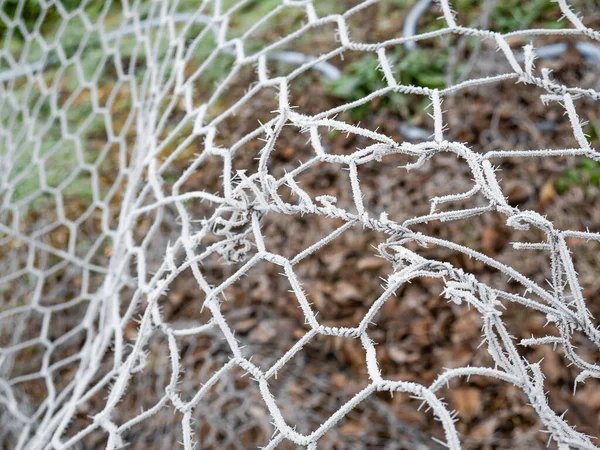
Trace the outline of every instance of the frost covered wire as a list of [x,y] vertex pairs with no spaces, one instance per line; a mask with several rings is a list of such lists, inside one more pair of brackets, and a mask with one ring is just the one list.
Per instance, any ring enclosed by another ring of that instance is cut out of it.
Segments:
[[[495,378],[520,388],[537,413],[550,438],[559,448],[597,449],[595,442],[549,407],[542,368],[519,354],[520,346],[557,345],[580,372],[575,384],[600,376],[600,365],[584,360],[571,340],[579,332],[600,347],[600,334],[587,307],[566,238],[600,239],[600,233],[561,230],[538,212],[511,207],[499,183],[495,165],[505,157],[578,156],[600,159],[586,138],[576,106],[583,100],[600,101],[600,92],[561,84],[547,71],[535,71],[536,47],[512,48],[508,38],[554,35],[579,36],[600,42],[600,32],[590,29],[565,0],[557,1],[566,20],[564,28],[520,30],[505,34],[462,26],[449,0],[437,2],[445,28],[369,44],[353,40],[349,20],[377,1],[367,0],[341,14],[319,15],[311,0],[286,0],[239,35],[229,33],[232,21],[250,2],[242,0],[229,7],[224,2],[204,0],[195,12],[182,14],[177,1],[152,2],[145,6],[124,2],[120,26],[125,32],[106,31],[109,1],[95,21],[85,14],[86,3],[70,12],[59,2],[52,2],[65,24],[53,42],[43,39],[39,23],[30,32],[19,15],[25,2],[19,2],[16,19],[0,13],[9,36],[21,30],[44,56],[42,65],[23,72],[19,68],[37,57],[31,44],[16,54],[7,44],[0,52],[11,73],[25,77],[3,76],[0,88],[0,176],[2,265],[0,283],[6,300],[0,314],[0,324],[13,335],[0,349],[2,422],[15,424],[15,449],[72,449],[93,433],[101,433],[109,450],[125,446],[127,433],[165,409],[180,412],[183,447],[190,450],[197,446],[194,413],[212,388],[237,368],[249,373],[259,392],[276,431],[264,448],[272,449],[285,440],[310,449],[357,405],[376,392],[406,392],[422,401],[441,424],[447,448],[460,449],[462,440],[455,423],[459,418],[437,394],[455,378],[476,376]],[[370,332],[380,309],[401,286],[423,276],[443,281],[446,300],[475,308],[483,319],[483,344],[493,360],[493,367],[465,367],[446,370],[431,385],[386,379],[379,368]],[[445,98],[475,86],[510,80],[539,88],[544,102],[560,104],[569,119],[578,148],[490,151],[482,155],[462,143],[447,140]],[[323,326],[307,297],[294,267],[355,225],[387,234],[377,249],[393,268],[383,291],[356,327]],[[312,432],[302,433],[284,418],[272,389],[272,379],[317,335],[361,340],[370,382]],[[264,260],[277,265],[288,280],[306,322],[307,334],[266,370],[247,357],[221,309],[224,291]],[[364,203],[359,167],[399,153],[414,158],[403,169],[417,169],[438,155],[451,153],[467,163],[474,183],[468,191],[431,199],[430,213],[397,223],[387,214],[373,215]],[[403,85],[395,77],[387,49],[449,35],[471,36],[494,41],[511,70],[439,89]],[[416,224],[467,219],[495,211],[515,230],[539,229],[545,237],[542,242],[513,244],[524,251],[541,248],[550,255],[552,274],[549,288],[540,286],[511,267],[467,247],[415,231]],[[350,49],[377,56],[386,86],[360,99],[310,116],[295,111],[290,92],[298,77],[309,70],[332,65],[328,61]],[[339,114],[390,93],[409,94],[429,98],[434,136],[422,143],[398,142],[379,131],[344,122]],[[268,251],[260,225],[269,213],[328,216],[344,225],[290,259]],[[161,397],[154,405],[119,423],[115,414],[127,392],[135,389],[133,376],[153,370],[146,354],[150,340],[163,337],[169,355],[170,375],[163,380]],[[183,396],[178,383],[184,371],[181,338],[220,333],[232,357],[217,369],[201,377],[202,386]],[[183,271],[190,271],[205,297],[197,304],[211,319],[182,327],[171,324],[162,312],[160,300]],[[487,286],[459,267],[422,257],[410,244],[441,246],[479,260],[523,286],[525,293],[520,295]],[[338,47],[325,54],[295,61],[299,66],[285,75],[271,77],[267,61],[281,59],[284,47],[305,34],[327,25],[337,28]],[[251,99],[268,88],[277,90],[277,109],[272,118],[231,145],[223,147],[218,126],[245,110]],[[331,195],[311,196],[296,179],[319,162],[347,167],[354,208],[346,209]],[[544,314],[559,333],[514,342],[502,319],[502,310],[511,302]],[[313,151],[311,158],[284,175],[274,175],[273,154],[285,126],[305,132]],[[81,62],[91,35],[100,40],[100,69],[111,60],[118,85],[127,87],[127,115],[112,121],[117,94],[102,93],[101,69],[86,75]],[[105,156],[115,146],[120,164],[107,193],[100,188],[100,159],[91,163],[85,156],[89,138],[85,130],[95,115],[104,121],[107,142],[99,152]],[[289,8],[304,15],[303,26],[253,52],[245,44],[276,15]],[[222,191],[187,190],[186,184],[211,157],[223,162]],[[331,154],[323,142],[324,129],[366,138],[375,143],[345,155]],[[245,68],[256,70],[257,80],[226,110],[214,107]],[[42,195],[48,197],[57,221],[31,231],[21,223]],[[69,188],[85,177],[90,188],[89,208],[75,218],[64,204]],[[233,157],[255,138],[262,141],[257,170],[233,170]],[[54,181],[48,168],[63,149],[72,149],[76,166],[71,174]],[[220,82],[207,93],[202,78],[224,53],[235,59]],[[85,91],[94,115],[79,128],[70,127],[69,109]],[[214,255],[237,268],[226,280],[211,285],[205,269]],[[75,51],[67,55],[60,42],[74,19],[84,21],[85,34]],[[62,271],[77,280],[75,293],[49,294],[43,284]],[[38,379],[46,388],[45,399],[37,405],[25,399],[19,383]],[[56,337],[51,322],[77,307],[84,311],[73,326]],[[65,102],[59,99],[61,71],[73,70],[80,84]],[[36,347],[42,353],[40,367],[14,377],[12,370]],[[96,217],[100,229],[91,245],[83,246],[79,233],[90,218]],[[194,140],[205,147],[170,181],[176,162],[190,157],[187,151]],[[178,217],[176,238],[161,245],[162,227],[174,213]],[[445,210],[440,206],[477,197],[484,201],[474,208]],[[70,238],[61,246],[46,235],[60,225],[68,230]],[[93,401],[102,405],[89,421],[76,420]],[[210,212],[200,220],[190,203],[211,204]],[[193,57],[209,40],[211,51],[199,62]],[[166,127],[177,107],[183,110],[174,129]],[[50,129],[60,134],[55,144],[45,145]],[[157,263],[152,256],[157,247],[165,249]],[[61,369],[70,367],[72,376],[63,381]],[[36,185],[26,183],[32,173],[40,176]],[[57,57],[59,74],[48,70]],[[282,194],[282,187],[292,191],[293,200]],[[74,351],[68,342],[81,335]],[[26,330],[33,317],[38,329]],[[26,283],[26,294],[14,287]]]
[[[29,73],[36,73],[51,65],[59,63],[58,58],[54,58],[23,65],[15,70],[6,70],[0,72],[0,82],[12,80],[25,76]],[[150,20],[142,21],[138,24],[132,25],[103,34],[103,41],[106,43],[122,38],[135,33],[140,29],[158,27],[161,25],[161,18]],[[266,56],[271,60],[297,65],[302,65],[315,59],[298,52],[290,51],[272,52]],[[172,15],[172,21],[174,24],[181,23],[188,23],[203,24],[209,26],[215,25],[211,17],[189,13],[181,13]],[[314,64],[313,69],[320,72],[329,80],[337,80],[341,75],[338,69],[325,61]],[[234,51],[230,49],[225,53],[235,56]]]

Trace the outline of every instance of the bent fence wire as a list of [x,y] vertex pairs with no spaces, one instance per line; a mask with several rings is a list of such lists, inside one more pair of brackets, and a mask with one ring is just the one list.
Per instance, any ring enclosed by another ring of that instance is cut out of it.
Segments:
[[[247,372],[260,393],[274,431],[264,448],[272,449],[287,441],[315,450],[321,438],[362,402],[379,392],[406,392],[423,402],[439,422],[447,448],[462,448],[454,413],[438,392],[456,378],[491,377],[518,387],[535,410],[549,438],[559,448],[597,449],[597,443],[549,406],[541,364],[522,355],[523,346],[558,346],[579,372],[575,385],[600,376],[600,366],[583,358],[573,344],[573,334],[582,334],[599,347],[600,334],[588,310],[566,238],[599,240],[600,234],[559,228],[538,212],[510,206],[498,180],[497,165],[505,158],[578,155],[600,160],[584,134],[577,105],[600,99],[600,91],[561,84],[547,69],[536,71],[536,47],[526,42],[537,36],[573,36],[600,42],[600,37],[565,0],[557,0],[564,19],[558,28],[517,30],[507,33],[462,26],[449,0],[438,2],[439,26],[432,31],[405,35],[379,42],[362,42],[353,36],[352,22],[376,0],[361,1],[341,14],[324,14],[309,0],[285,0],[236,35],[230,29],[249,2],[203,1],[188,11],[178,1],[121,3],[117,22],[111,4],[40,2],[38,19],[26,24],[25,1],[18,1],[11,13],[0,12],[4,35],[0,92],[0,199],[0,291],[3,297],[0,315],[0,395],[2,434],[9,447],[22,449],[77,448],[97,433],[106,449],[121,448],[134,430],[165,409],[177,414],[183,447],[195,448],[201,421],[192,419],[211,389],[236,369]],[[403,285],[423,276],[442,281],[446,300],[476,309],[484,322],[482,344],[493,361],[488,367],[448,368],[431,384],[386,379],[379,369],[375,344],[369,336],[383,305]],[[542,102],[563,107],[578,145],[574,148],[476,151],[460,142],[446,140],[445,124],[453,109],[444,110],[444,100],[474,87],[509,81],[540,89]],[[388,236],[377,248],[392,269],[381,294],[354,328],[322,325],[295,271],[298,264],[353,226],[375,230]],[[361,341],[370,382],[311,432],[300,432],[282,413],[271,386],[277,375],[318,334]],[[255,364],[239,342],[222,311],[223,292],[263,260],[278,266],[288,281],[306,322],[306,333],[268,368]],[[430,199],[430,213],[402,221],[392,221],[393,211],[375,215],[364,205],[359,169],[370,162],[384,165],[391,155],[406,155],[411,161],[397,171],[416,170],[444,152],[465,161],[473,176],[470,190]],[[387,54],[392,47],[407,44],[411,47],[450,36],[467,36],[493,43],[511,70],[437,89],[400,84]],[[540,229],[544,240],[512,244],[523,252],[547,251],[552,277],[544,287],[509,266],[472,249],[416,230],[418,224],[464,220],[495,211],[515,230]],[[357,100],[314,114],[300,114],[292,103],[290,91],[305,72],[336,79],[340,70],[328,62],[350,50],[376,56],[385,86]],[[399,142],[378,130],[343,121],[344,112],[391,93],[416,95],[428,100],[434,135],[421,143]],[[328,216],[341,224],[334,232],[290,258],[269,251],[260,226],[265,216],[275,213],[293,216]],[[230,358],[209,372],[199,374],[194,392],[181,392],[183,339],[217,333],[224,337]],[[183,271],[191,271],[201,293],[195,307],[209,318],[203,321],[173,324],[164,316],[160,300]],[[430,245],[445,247],[479,260],[523,287],[521,294],[487,285],[459,267],[423,257],[419,248]],[[297,179],[318,164],[336,164],[346,169],[354,205],[345,207],[331,194],[311,195]],[[271,92],[277,105],[256,129],[224,146],[219,125],[241,113],[252,117],[251,100],[260,93]],[[503,311],[513,302],[547,316],[548,335],[514,341],[503,322]],[[313,154],[288,172],[276,171],[272,157],[283,129],[292,127],[305,134]],[[162,392],[152,406],[131,413],[125,421],[115,418],[125,395],[136,391],[136,375],[149,376],[159,369],[168,374],[156,380]],[[285,50],[286,45],[323,26],[335,29],[336,47],[324,54],[309,56]],[[285,10],[302,16],[302,25],[260,46],[252,40],[260,28]],[[330,153],[323,137],[332,131],[368,138],[370,143],[348,155]],[[212,190],[187,189],[188,183],[208,161],[218,161],[222,185]],[[254,167],[234,168],[233,159],[251,141],[261,141]],[[150,342],[160,336],[170,363],[159,368],[147,360]],[[214,256],[235,268],[226,279],[213,283],[206,275]],[[230,106],[222,107],[223,93],[243,74],[251,80]],[[217,63],[226,66],[218,83],[204,77]],[[83,207],[74,207],[67,199],[84,184]],[[475,198],[481,199],[475,207],[446,209],[442,206]],[[60,22],[52,38],[44,35],[44,23],[51,18]],[[100,407],[85,421],[74,419],[92,403]],[[273,60],[287,65],[287,74],[271,75]],[[193,155],[188,151],[192,142],[201,142],[204,150]],[[64,231],[62,240],[48,237],[59,228]],[[94,55],[92,70],[81,62]],[[110,158],[113,171],[101,171]],[[17,36],[25,43],[15,48]]]

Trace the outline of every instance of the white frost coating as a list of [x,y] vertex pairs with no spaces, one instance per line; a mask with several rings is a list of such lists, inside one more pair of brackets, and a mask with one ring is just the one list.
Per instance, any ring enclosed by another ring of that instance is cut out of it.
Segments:
[[[18,427],[18,449],[72,449],[91,432],[103,431],[108,449],[124,446],[126,433],[164,408],[180,411],[184,449],[196,447],[193,413],[208,391],[236,367],[248,372],[256,385],[277,431],[265,448],[274,448],[285,439],[310,449],[356,405],[377,391],[406,392],[422,400],[441,423],[448,448],[458,449],[461,445],[454,414],[437,394],[451,379],[476,375],[511,383],[522,391],[559,448],[598,449],[591,437],[581,434],[548,404],[541,365],[519,355],[520,346],[561,345],[567,358],[580,370],[577,382],[600,377],[600,366],[584,360],[570,341],[577,331],[600,347],[600,334],[588,310],[565,238],[600,239],[600,234],[557,229],[551,221],[534,211],[522,211],[508,204],[491,161],[509,157],[577,155],[599,159],[583,133],[577,109],[579,99],[600,100],[598,91],[562,85],[545,72],[538,76],[533,62],[536,48],[511,48],[506,35],[457,25],[458,18],[448,0],[437,2],[446,27],[437,31],[368,44],[354,41],[348,20],[376,1],[368,0],[342,14],[320,17],[310,1],[285,0],[238,39],[228,35],[229,20],[249,2],[243,0],[226,11],[219,0],[204,0],[194,14],[177,13],[177,2],[153,2],[142,18],[136,7],[124,8],[121,32],[103,33],[103,18],[87,25],[88,33],[96,32],[105,51],[114,56],[125,33],[135,40],[129,61],[115,64],[118,80],[129,87],[131,114],[124,126],[137,126],[133,143],[111,128],[106,134],[120,149],[121,166],[114,185],[125,185],[115,220],[108,205],[117,188],[100,195],[97,164],[85,161],[83,132],[69,129],[66,110],[57,101],[58,85],[45,86],[43,77],[48,61],[23,68],[29,54],[13,55],[7,45],[0,53],[10,70],[0,75],[0,200],[0,243],[8,248],[0,265],[0,287],[10,298],[0,311],[0,328],[32,313],[42,317],[38,336],[21,340],[24,330],[13,331],[13,340],[0,348],[0,398],[2,426]],[[369,334],[378,311],[402,285],[420,277],[433,277],[445,283],[444,298],[459,305],[467,303],[482,315],[485,347],[494,362],[493,367],[466,367],[447,370],[431,385],[385,379],[379,369],[374,344]],[[474,86],[509,80],[535,86],[544,92],[542,100],[561,103],[571,123],[579,148],[477,152],[462,143],[445,140],[444,97]],[[295,265],[354,225],[387,234],[378,251],[395,269],[385,282],[384,291],[355,328],[335,328],[321,324],[295,273]],[[361,340],[370,383],[316,429],[303,435],[286,421],[271,390],[270,380],[318,334]],[[307,333],[270,368],[261,368],[246,357],[220,308],[223,292],[262,260],[279,266],[286,276],[306,320]],[[405,169],[417,169],[440,153],[452,153],[468,163],[474,183],[470,190],[432,199],[430,213],[398,223],[384,214],[375,218],[363,204],[359,166],[375,161],[384,164],[387,155],[402,154],[416,158]],[[385,49],[451,34],[494,39],[512,71],[435,90],[400,84],[394,77]],[[540,243],[514,243],[516,249],[549,251],[552,268],[550,287],[541,286],[506,265],[466,247],[412,230],[414,224],[465,219],[494,211],[501,214],[513,229],[539,228],[546,238]],[[290,102],[290,89],[299,75],[314,68],[335,79],[340,73],[328,60],[348,50],[371,52],[378,57],[387,86],[362,99],[313,115],[299,114]],[[398,142],[376,130],[343,122],[339,113],[393,91],[430,98],[433,135],[423,143]],[[24,77],[20,89],[39,90],[61,136],[59,144],[74,146],[79,166],[90,173],[92,192],[89,211],[73,221],[65,217],[63,192],[77,176],[66,174],[59,186],[47,186],[43,165],[61,146],[43,149],[41,104],[18,95],[16,76]],[[261,231],[261,219],[273,212],[289,215],[324,215],[345,223],[337,230],[291,259],[268,252]],[[160,402],[123,423],[116,423],[113,414],[132,385],[132,376],[148,370],[147,350],[151,337],[165,337],[172,367]],[[200,380],[203,384],[190,396],[181,396],[177,383],[183,370],[178,338],[211,334],[219,331],[232,356],[226,364]],[[78,247],[75,237],[63,249],[43,237],[52,226],[35,231],[23,229],[23,213],[43,191],[55,197],[58,217],[73,235],[97,207],[103,231],[91,249]],[[207,322],[176,329],[164,319],[159,302],[177,276],[189,268],[205,298],[197,305],[212,316]],[[436,244],[477,259],[525,287],[523,296],[487,286],[457,266],[424,258],[406,244]],[[278,107],[273,118],[226,149],[219,145],[219,125],[244,110],[251,99],[267,86],[278,90]],[[327,195],[311,196],[295,178],[319,162],[342,164],[347,170],[357,215],[337,205],[337,198]],[[515,344],[501,318],[506,303],[517,303],[544,314],[560,335],[537,336]],[[315,154],[295,169],[280,177],[274,176],[272,155],[284,126],[306,131]],[[244,41],[285,8],[296,8],[307,15],[303,27],[251,54]],[[339,46],[325,55],[308,56],[281,51],[288,42],[322,25],[337,26]],[[80,274],[81,295],[46,304],[43,281],[64,267]],[[600,33],[587,27],[565,0],[557,2],[567,20],[564,29],[515,31],[509,36],[568,35],[600,40]],[[223,192],[184,191],[184,185],[210,157],[223,161]],[[229,109],[208,113],[242,68],[258,68],[258,81]],[[320,140],[324,128],[365,137],[376,143],[347,155],[330,154]],[[55,341],[48,338],[51,317],[76,304],[86,308],[80,322]],[[256,172],[232,171],[232,158],[243,145],[255,138],[263,140]],[[12,379],[10,369],[21,361],[18,352],[41,345],[44,357],[38,372]],[[161,238],[161,226],[175,211],[180,229],[155,268],[150,251]],[[213,286],[207,279],[204,266],[214,254],[240,266],[229,278]],[[198,86],[199,79],[223,52],[236,59],[218,86]],[[45,402],[29,409],[17,384],[28,379],[41,379],[48,391]],[[205,146],[171,185],[166,182],[174,163],[195,139]],[[110,385],[102,410],[83,426],[74,420],[79,410]],[[200,39],[213,31],[217,44],[203,63],[188,67]],[[86,337],[78,352],[57,361],[52,358],[57,347],[79,332]],[[270,78],[266,65],[269,58],[299,65],[286,76]],[[111,109],[98,104],[99,74],[84,84],[91,92],[94,113],[110,117]],[[437,206],[481,196],[485,203],[475,208],[442,211]],[[28,174],[41,172],[41,186],[31,193],[16,191]],[[77,372],[71,382],[57,388],[56,373],[70,363]],[[176,104],[185,106],[185,115],[173,131],[165,127]],[[108,237],[112,248],[106,263],[98,264],[92,257]],[[211,214],[202,220],[195,216],[189,202],[211,203]],[[53,45],[43,41],[37,28],[30,36],[48,55]],[[59,66],[79,63],[82,47],[67,61],[58,49]],[[210,90],[207,100],[199,104],[193,94],[201,88]],[[133,74],[127,65],[137,58],[145,71]],[[185,33],[199,24],[206,24],[195,40]],[[54,267],[38,267],[40,257],[59,261]],[[280,194],[285,185],[295,194],[293,203]],[[140,237],[139,219],[152,218]],[[14,287],[17,282],[30,283],[25,294]],[[168,156],[162,152],[177,138],[181,138]],[[15,29],[22,21],[2,18]],[[69,18],[83,12],[69,13],[59,8],[59,14]],[[134,338],[125,336],[137,320]],[[107,357],[112,361],[107,371],[100,372]],[[24,263],[18,259],[19,249],[25,249]],[[74,424],[78,428],[67,435],[66,429]],[[102,282],[93,290],[90,280]]]

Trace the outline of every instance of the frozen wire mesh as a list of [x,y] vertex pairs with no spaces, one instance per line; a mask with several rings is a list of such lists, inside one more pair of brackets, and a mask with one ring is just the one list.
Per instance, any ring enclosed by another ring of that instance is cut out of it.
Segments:
[[[505,158],[580,156],[600,160],[585,136],[577,106],[599,101],[599,91],[563,84],[546,69],[535,70],[537,47],[524,41],[537,37],[577,37],[593,43],[600,37],[565,0],[556,2],[564,19],[559,28],[513,30],[507,33],[462,25],[449,0],[436,4],[440,20],[434,29],[417,34],[409,25],[393,39],[365,43],[353,35],[352,22],[377,1],[362,1],[340,13],[330,13],[315,2],[303,0],[274,1],[258,21],[244,24],[241,14],[251,1],[141,2],[41,1],[34,21],[26,15],[30,1],[3,2],[0,14],[5,43],[0,52],[0,295],[0,436],[10,449],[118,448],[142,438],[148,428],[177,428],[184,448],[245,448],[240,436],[251,435],[269,450],[289,442],[312,449],[343,442],[335,427],[358,408],[369,409],[369,399],[382,392],[408,393],[424,403],[443,431],[442,445],[461,449],[456,414],[438,393],[455,378],[490,377],[518,387],[537,414],[551,443],[560,448],[597,449],[595,441],[549,406],[541,364],[523,355],[523,347],[549,345],[560,350],[579,371],[575,385],[600,376],[600,366],[582,357],[573,342],[574,334],[585,336],[594,346],[600,345],[600,334],[586,305],[567,239],[599,240],[598,233],[560,228],[540,213],[509,205],[495,166]],[[446,300],[476,309],[483,322],[482,346],[490,356],[489,366],[448,368],[431,384],[387,378],[380,370],[372,333],[379,312],[397,290],[420,277],[440,280]],[[564,109],[577,145],[573,148],[493,150],[479,152],[456,140],[447,140],[445,100],[473,88],[507,82],[539,90],[541,102]],[[378,252],[390,269],[381,292],[353,328],[322,324],[296,272],[298,265],[353,227],[381,232]],[[418,169],[443,154],[452,154],[467,164],[472,182],[467,190],[430,198],[430,212],[398,221],[393,206],[374,214],[365,203],[359,172],[365,165],[383,165],[399,154],[408,160],[397,173]],[[284,352],[268,355],[269,345],[284,334],[287,325],[278,318],[254,333],[267,354],[258,362],[252,359],[253,348],[242,347],[223,311],[224,294],[242,278],[267,263],[279,268],[305,321],[305,329]],[[401,44],[410,49],[430,40],[464,36],[493,43],[509,70],[455,82],[439,89],[402,84],[387,53]],[[543,286],[505,264],[461,244],[428,234],[421,224],[467,220],[494,212],[514,230],[538,229],[540,241],[513,243],[522,253],[538,251],[547,253],[552,278]],[[306,348],[322,335],[360,342],[369,382],[341,403],[328,393],[291,410],[279,401],[288,394],[275,383],[294,375],[308,393],[320,382],[303,372]],[[349,51],[374,56],[383,87],[342,105],[312,114],[297,111],[292,94],[307,73],[334,80],[341,72],[331,61]],[[344,120],[343,113],[393,93],[427,99],[433,133],[419,143],[401,142],[376,129]],[[267,216],[335,218],[336,228],[295,255],[282,256],[266,246],[262,227]],[[425,258],[420,250],[430,244],[475,258],[522,287],[520,291],[486,284],[457,265]],[[514,342],[503,320],[503,311],[515,303],[546,316],[548,334]],[[313,169],[331,164],[347,171],[346,203],[328,193],[307,191],[299,180]],[[304,135],[311,154],[292,168],[279,166],[273,157],[281,137],[290,128]],[[192,311],[172,322],[162,302],[181,274],[189,274]],[[290,45],[313,32],[328,29],[335,37],[330,50],[314,56],[288,50]],[[325,141],[328,132],[359,136],[366,144],[347,154],[331,153]],[[287,35],[256,39],[266,26],[291,11],[300,19]],[[222,126],[241,116],[255,128],[238,135]],[[305,415],[319,422],[311,429],[297,429],[293,418]],[[222,430],[204,427],[211,415],[227,414]],[[48,35],[44,24],[50,19],[60,24]],[[376,431],[378,423],[365,424],[364,434]],[[388,427],[402,427],[388,413]],[[420,13],[430,8],[429,1],[419,1]],[[213,67],[220,66],[222,77],[213,78]],[[227,276],[214,277],[215,266]],[[124,399],[137,394],[134,404]]]

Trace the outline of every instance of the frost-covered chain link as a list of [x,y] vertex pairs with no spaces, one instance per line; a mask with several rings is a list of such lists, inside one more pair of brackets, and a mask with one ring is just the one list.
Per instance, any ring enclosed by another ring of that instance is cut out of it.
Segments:
[[[0,401],[3,423],[17,429],[16,449],[63,449],[75,447],[94,431],[103,430],[108,450],[124,446],[126,433],[165,408],[180,412],[184,449],[196,448],[194,412],[210,389],[237,367],[252,375],[276,430],[265,449],[273,449],[286,440],[310,449],[350,411],[374,392],[404,392],[422,400],[442,425],[447,448],[460,449],[462,440],[454,424],[459,418],[437,393],[453,379],[477,375],[495,378],[520,388],[559,448],[597,449],[597,445],[549,407],[541,365],[519,355],[519,346],[556,345],[580,371],[576,383],[600,376],[600,365],[582,359],[571,339],[579,332],[600,347],[600,334],[587,308],[566,238],[600,239],[599,233],[562,230],[536,211],[522,211],[507,202],[492,161],[507,157],[580,156],[600,160],[585,136],[577,109],[578,102],[600,100],[599,91],[563,85],[547,70],[535,71],[535,47],[512,48],[510,37],[576,35],[600,42],[600,32],[588,28],[565,0],[557,0],[566,21],[561,29],[531,29],[504,34],[459,25],[450,1],[440,0],[438,6],[446,26],[438,30],[374,43],[357,43],[347,22],[376,1],[367,0],[341,14],[320,17],[312,1],[285,0],[240,37],[229,36],[230,19],[249,2],[244,0],[231,6],[205,0],[193,11],[181,12],[177,1],[122,3],[122,19],[116,28],[105,23],[110,1],[94,22],[84,12],[87,2],[72,12],[57,2],[42,2],[42,10],[56,9],[65,22],[77,18],[85,24],[84,41],[96,36],[103,56],[116,58],[123,45],[130,46],[129,67],[121,59],[113,76],[130,91],[129,113],[119,133],[109,126],[114,98],[100,102],[100,74],[80,78],[78,89],[89,89],[93,113],[106,118],[108,140],[119,147],[119,167],[109,192],[100,196],[98,164],[86,161],[83,150],[88,144],[80,131],[68,128],[67,108],[59,97],[60,86],[44,79],[45,70],[52,66],[79,71],[84,45],[71,55],[43,37],[40,19],[31,31],[20,18],[21,0],[15,18],[0,12],[10,34],[22,30],[28,46],[41,48],[41,58],[35,61],[28,47],[16,56],[7,44],[0,52],[4,69],[0,91],[0,198],[2,202],[0,284],[5,301],[0,314],[0,327],[11,325],[12,340],[0,348]],[[494,363],[492,367],[465,367],[446,370],[430,385],[386,379],[381,372],[369,333],[382,306],[403,285],[422,276],[443,281],[447,300],[475,308],[483,319],[483,343]],[[463,143],[446,140],[444,98],[471,87],[509,80],[540,88],[542,101],[559,103],[568,116],[578,148],[476,152]],[[340,328],[321,324],[296,274],[295,266],[354,225],[387,234],[378,251],[394,267],[383,291],[356,327]],[[310,434],[302,434],[284,419],[270,385],[277,373],[318,334],[361,340],[370,382]],[[247,358],[221,310],[223,292],[263,260],[281,267],[291,286],[309,328],[305,335],[266,371]],[[469,191],[431,199],[430,213],[397,223],[385,213],[374,217],[363,204],[359,167],[399,153],[415,159],[403,169],[416,169],[441,153],[452,153],[467,163],[474,183]],[[472,36],[493,41],[510,66],[509,72],[462,82],[439,90],[400,84],[385,51],[397,45],[445,36]],[[540,243],[515,243],[515,248],[547,250],[552,265],[550,287],[543,287],[510,267],[469,248],[413,230],[416,224],[472,218],[493,211],[504,216],[508,225],[517,230],[538,229],[546,236]],[[290,100],[290,89],[299,76],[350,50],[375,54],[386,86],[359,100],[312,115],[298,114]],[[339,114],[392,92],[429,98],[434,135],[424,143],[399,142],[380,132],[342,121]],[[269,213],[328,216],[345,223],[334,232],[290,259],[270,252],[265,244],[260,220]],[[146,359],[148,341],[158,334],[166,338],[171,365],[162,396],[154,406],[119,424],[114,413],[132,386],[133,374],[151,371]],[[179,337],[209,335],[217,330],[223,335],[231,354],[230,360],[208,376],[190,398],[182,396],[177,384],[182,373]],[[89,173],[92,190],[88,209],[75,219],[67,217],[63,193],[77,176],[65,172],[58,186],[49,186],[45,179],[46,161],[62,145],[74,146],[79,168]],[[206,298],[196,306],[210,312],[211,320],[184,328],[174,327],[164,318],[159,301],[175,279],[189,269]],[[286,76],[270,77],[267,62],[288,43],[325,24],[336,27],[338,46],[327,54],[303,60]],[[219,125],[243,111],[253,97],[269,86],[278,90],[278,107],[272,118],[226,149],[219,145]],[[423,258],[410,244],[441,246],[482,261],[526,288],[523,296],[489,286],[457,266]],[[318,163],[334,163],[347,167],[354,209],[342,208],[332,195],[311,196],[295,179]],[[559,333],[515,342],[502,319],[504,304],[514,302],[544,314]],[[308,136],[313,156],[281,177],[273,174],[272,154],[284,127],[294,127]],[[41,238],[55,227],[53,223],[25,232],[23,222],[40,192],[53,195],[58,222],[68,228],[71,238],[62,249]],[[253,53],[245,43],[260,26],[291,7],[305,14],[303,26]],[[57,271],[71,269],[81,275],[80,294],[43,305],[44,280]],[[211,156],[223,160],[223,192],[187,191],[181,188]],[[255,68],[258,80],[230,108],[213,115],[208,113],[235,78],[247,67]],[[321,131],[334,130],[368,138],[373,144],[346,155],[328,153]],[[86,306],[80,322],[56,340],[48,339],[50,320],[75,305]],[[263,142],[256,171],[232,170],[234,154],[251,140],[259,138]],[[161,224],[175,213],[179,222],[178,236],[168,244],[156,268],[150,256],[161,235]],[[204,266],[215,253],[238,268],[228,279],[214,286],[207,279]],[[200,86],[198,80],[223,54],[235,58],[228,75],[215,87]],[[100,411],[85,425],[67,435],[77,412],[109,388]],[[95,210],[102,230],[91,248],[78,248],[76,235]],[[40,405],[28,407],[18,383],[36,379],[43,381],[48,394]],[[10,369],[27,357],[26,349],[42,346],[40,370],[13,378]],[[194,140],[202,140],[204,148],[170,184],[166,176]],[[199,41],[211,33],[216,44],[204,62],[190,70],[189,63]],[[39,190],[17,198],[16,186],[34,171],[41,179]],[[81,332],[86,337],[78,350],[60,358],[53,357],[59,347]],[[61,133],[59,146],[42,155],[40,143],[50,126]],[[475,198],[484,197],[485,205],[467,209],[439,210],[443,204]],[[56,375],[69,364],[77,368],[71,381],[56,389]],[[213,205],[210,215],[199,221],[190,205],[197,200]],[[27,318],[31,314],[41,317],[38,333],[24,341]],[[92,258],[108,238],[112,248],[105,264],[95,264]],[[168,130],[167,122],[176,108],[183,111],[175,128]],[[60,261],[49,269],[41,265],[42,254]],[[153,218],[141,238],[137,234],[143,217]],[[118,213],[113,227],[110,206],[118,196]],[[208,99],[198,104],[195,93],[209,89]],[[134,340],[125,336],[132,323],[137,325]],[[183,135],[178,145],[165,156],[165,148]],[[203,25],[196,38],[190,38],[189,29]],[[293,192],[293,202],[281,193],[284,186]],[[14,288],[19,283],[28,283],[25,294]],[[135,139],[129,140],[125,131],[135,129]],[[102,373],[107,358],[110,368]]]

